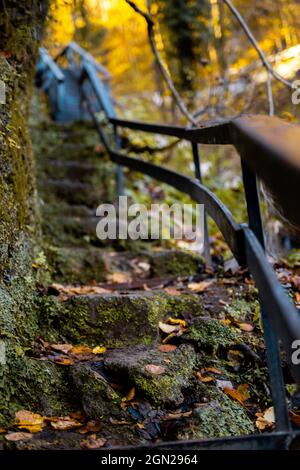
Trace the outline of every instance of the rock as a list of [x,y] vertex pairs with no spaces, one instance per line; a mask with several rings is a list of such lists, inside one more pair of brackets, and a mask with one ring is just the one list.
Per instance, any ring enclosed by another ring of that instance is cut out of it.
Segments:
[[[154,292],[136,291],[132,293],[121,294],[115,293],[100,295],[87,295],[75,296],[64,302],[60,302],[55,299],[51,314],[59,324],[60,333],[72,341],[83,341],[87,339],[97,344],[102,343],[109,347],[121,347],[139,344],[149,344],[158,339],[158,323],[166,316],[180,317],[185,314],[192,316],[202,315],[203,311],[200,297],[194,294],[189,294],[178,296],[169,295],[164,292]],[[49,317],[46,311],[45,315]]]
[[180,428],[178,432],[177,438],[182,440],[191,439],[199,439],[213,437],[234,436],[250,434],[256,432],[253,424],[247,414],[245,408],[235,401],[228,397],[225,393],[218,389],[215,385],[198,383],[194,385],[194,393],[197,393],[197,387],[199,394],[198,400],[200,404],[194,408],[192,417],[188,421],[187,425]]
[[120,402],[121,400],[119,396],[102,376],[91,368],[88,364],[77,364],[71,367],[71,374],[77,393],[80,397],[84,411],[90,417],[96,419],[109,418],[121,414]]
[[193,343],[200,349],[212,353],[216,352],[221,347],[227,347],[234,343],[236,339],[234,335],[229,326],[225,325],[221,321],[208,317],[197,317],[189,327],[184,335],[184,339]]
[[162,252],[157,252],[153,254],[153,260],[152,262],[153,272],[155,276],[163,277],[174,276],[188,276],[196,274],[199,270],[199,267],[204,265],[203,260],[200,256],[182,251],[172,250],[168,251]]
[[125,375],[136,386],[137,390],[142,392],[155,405],[167,404],[172,405],[178,405],[183,402],[184,398],[183,392],[190,384],[196,361],[196,357],[194,349],[191,345],[181,345],[172,353],[162,353],[156,348],[152,346],[138,346],[125,349],[120,349],[109,352],[105,358],[104,365],[105,369],[113,373]]

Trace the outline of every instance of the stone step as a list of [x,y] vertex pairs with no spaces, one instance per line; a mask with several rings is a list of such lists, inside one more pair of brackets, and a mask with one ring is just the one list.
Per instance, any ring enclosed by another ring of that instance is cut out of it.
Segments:
[[198,256],[180,251],[171,251],[151,252],[147,251],[119,252],[108,252],[99,248],[90,246],[84,248],[56,247],[48,247],[47,253],[47,257],[52,268],[53,278],[58,282],[67,282],[77,284],[84,284],[92,281],[101,282],[105,281],[108,274],[116,272],[124,272],[133,279],[140,279],[152,277],[159,277],[163,278],[179,276],[193,276],[203,268],[203,260]]
[[159,339],[158,323],[166,317],[181,317],[188,316],[192,318],[204,314],[200,296],[195,294],[183,294],[179,296],[173,296],[162,291],[136,291],[122,294],[116,292],[100,295],[85,295],[71,296],[66,301],[54,296],[47,296],[47,308],[44,313],[55,323],[62,336],[71,342],[87,342],[97,344],[104,344],[108,347],[125,347],[140,344],[149,344]]
[[54,198],[68,202],[69,204],[84,205],[91,207],[97,207],[105,197],[105,189],[103,192],[103,183],[99,181],[98,189],[89,184],[83,183],[79,181],[75,181],[64,179],[52,179],[48,178],[44,183],[44,187],[43,194],[50,194],[50,200]]
[[78,180],[82,182],[90,181],[97,170],[97,165],[89,163],[73,161],[65,161],[50,159],[43,165],[43,169],[48,178],[57,179]]
[[97,239],[96,234],[96,225],[99,220],[98,218],[89,216],[85,217],[77,216],[79,217],[71,216],[52,216],[50,219],[43,218],[42,225],[43,233],[45,240],[52,245],[79,246],[86,246],[91,243],[97,244],[99,246],[104,246],[104,243]]

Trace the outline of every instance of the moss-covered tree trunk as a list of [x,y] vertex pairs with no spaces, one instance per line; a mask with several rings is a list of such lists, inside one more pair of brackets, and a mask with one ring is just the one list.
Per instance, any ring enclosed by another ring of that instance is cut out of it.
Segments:
[[28,111],[38,46],[47,12],[48,0],[3,0],[0,5],[0,79],[4,82],[6,103],[0,105],[0,262],[0,400],[1,404],[0,415],[2,419],[18,400],[24,368],[22,363],[24,350],[28,348],[36,333],[37,317],[36,313],[35,284],[32,262],[38,251],[38,239],[39,227],[36,209],[35,171],[29,136],[27,130]]

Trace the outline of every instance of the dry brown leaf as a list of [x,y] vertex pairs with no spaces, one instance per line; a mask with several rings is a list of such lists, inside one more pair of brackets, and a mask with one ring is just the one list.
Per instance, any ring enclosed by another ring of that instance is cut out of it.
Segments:
[[237,390],[228,387],[224,387],[223,390],[225,393],[233,399],[237,401],[242,405],[244,405],[244,403],[249,397],[249,390],[248,392],[249,386],[246,384],[242,384],[244,385],[239,386]]
[[246,323],[239,323],[238,326],[240,329],[246,332],[252,332],[254,330],[254,326],[250,324]]
[[292,411],[290,411],[289,414],[291,420],[296,426],[300,427],[300,415]]
[[175,345],[167,344],[163,344],[165,345],[160,345],[158,348],[159,351],[166,353],[175,351],[177,348],[177,346]]
[[188,288],[192,291],[196,293],[200,293],[205,291],[206,290],[214,283],[215,283],[215,279],[211,279],[211,280],[202,281],[197,283],[195,282],[190,283],[188,284]]
[[167,287],[163,290],[170,295],[176,296],[180,296],[181,294],[181,293],[178,289],[170,287]]
[[256,413],[257,418],[256,423],[257,428],[262,431],[268,429],[272,429],[275,425],[275,418],[274,409],[275,408],[271,407],[267,409],[262,413]]
[[68,344],[52,344],[50,345],[51,349],[52,349],[56,351],[63,352],[65,354],[67,354],[72,350],[73,346],[74,345]]
[[106,351],[106,347],[102,346],[98,346],[94,348],[93,347],[92,353],[95,354],[104,354]]
[[104,288],[100,286],[94,285],[75,286],[73,285],[64,285],[56,283],[55,283],[50,286],[62,294],[69,295],[67,296],[74,295],[95,294],[104,294],[109,293],[112,291],[110,289]]
[[192,415],[192,411],[188,411],[188,412],[169,413],[162,418],[165,421],[171,420],[175,420],[186,417],[190,417]]
[[300,303],[300,293],[298,292],[296,292],[295,295],[295,301],[296,303]]
[[107,441],[107,439],[101,438],[97,438],[95,434],[90,436],[89,436],[81,441],[80,444],[82,448],[87,449],[95,449],[103,447]]
[[98,422],[94,420],[90,420],[92,421],[88,421],[88,422],[84,427],[80,428],[78,432],[81,434],[83,434],[99,432],[101,428],[101,424]]
[[0,428],[0,434],[6,433],[7,431],[5,428],[1,427]]
[[202,370],[206,373],[212,372],[210,373],[221,374],[223,373],[219,370],[213,367],[207,367]]
[[197,371],[196,376],[201,382],[206,383],[213,381],[217,380],[214,377],[206,376],[207,377],[203,376],[199,371],[198,373]]
[[160,375],[164,373],[165,373],[165,368],[161,366],[152,364],[149,364],[145,366],[145,369],[149,372],[154,375]]
[[107,275],[106,278],[108,282],[113,283],[119,284],[120,283],[130,283],[132,280],[131,275],[125,272],[115,272]]
[[6,435],[5,434],[5,439],[9,441],[15,441],[13,442],[20,441],[27,441],[31,439],[32,439],[33,435],[31,433],[23,432],[14,432]]
[[160,322],[159,323],[159,329],[163,332],[167,334],[173,333],[178,331],[180,330],[180,326],[178,325],[171,325],[166,323]]
[[56,363],[60,365],[67,366],[74,364],[74,362],[73,360],[69,358],[65,358],[60,356],[49,356],[49,359]]
[[53,419],[52,420],[50,416],[49,420],[51,427],[56,430],[68,430],[77,428],[82,426],[82,423],[79,422],[69,417],[60,417]]
[[135,387],[131,388],[131,389],[126,396],[127,397],[125,397],[121,400],[125,402],[131,401],[135,396],[135,392],[136,393]]

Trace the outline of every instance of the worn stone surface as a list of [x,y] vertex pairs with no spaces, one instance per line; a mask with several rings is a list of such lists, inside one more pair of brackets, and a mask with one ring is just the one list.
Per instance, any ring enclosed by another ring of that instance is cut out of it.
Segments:
[[88,416],[100,420],[104,418],[107,419],[115,415],[120,416],[121,412],[120,406],[121,400],[120,396],[116,393],[106,380],[105,378],[95,371],[91,369],[89,365],[85,364],[76,364],[71,369],[71,374],[77,394],[79,394],[83,409]]
[[[184,398],[183,391],[190,385],[190,381],[193,375],[193,370],[196,364],[196,357],[194,349],[191,345],[182,345],[170,354],[161,353],[158,349],[152,346],[138,346],[129,348],[125,350],[121,349],[112,351],[106,356],[104,364],[106,369],[115,373],[127,376],[132,381],[139,391],[143,392],[155,405],[169,404],[178,405],[183,402]],[[159,366],[162,372],[158,374],[146,368],[149,366]]]
[[203,314],[200,297],[193,294],[188,294],[177,297],[161,292],[144,292],[121,294],[115,293],[100,295],[87,295],[73,296],[69,300],[61,302],[54,297],[46,299],[51,303],[45,309],[43,316],[58,327],[61,335],[72,341],[83,341],[87,339],[94,343],[104,342],[108,347],[121,347],[139,343],[148,344],[158,339],[159,335],[158,328],[158,322],[167,316],[179,317],[185,314],[195,316]]

